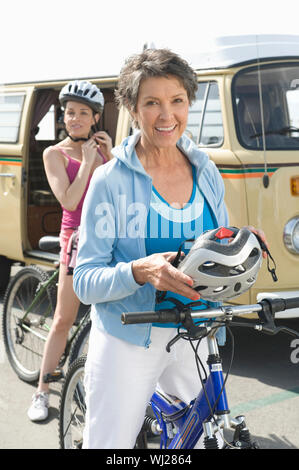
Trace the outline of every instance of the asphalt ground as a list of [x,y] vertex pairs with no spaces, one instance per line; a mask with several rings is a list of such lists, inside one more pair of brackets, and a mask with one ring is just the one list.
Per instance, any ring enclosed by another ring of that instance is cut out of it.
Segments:
[[[233,331],[234,335],[234,358],[226,386],[228,400],[232,417],[242,414],[246,415],[246,422],[254,439],[258,441],[261,448],[268,449],[299,449],[299,341],[283,333],[273,336],[266,335],[247,328],[234,327]],[[51,392],[49,416],[45,422],[33,423],[27,418],[27,411],[36,386],[24,382],[19,379],[9,365],[4,348],[1,327],[0,345],[0,449],[59,449],[58,434],[58,412],[61,384],[57,383],[51,385]],[[224,371],[227,371],[231,360],[232,348],[232,341],[228,335],[227,345],[220,349],[223,359]],[[278,321],[278,325],[286,325],[299,331],[299,319],[294,320]],[[2,301],[0,297],[0,317],[2,313]],[[153,448],[158,446],[156,440],[153,444]]]

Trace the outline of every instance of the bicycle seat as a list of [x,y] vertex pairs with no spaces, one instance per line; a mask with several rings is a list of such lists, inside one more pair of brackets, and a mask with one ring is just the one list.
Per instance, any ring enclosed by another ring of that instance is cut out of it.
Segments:
[[43,236],[39,241],[39,248],[44,251],[47,251],[56,249],[60,247],[60,240],[59,236]]

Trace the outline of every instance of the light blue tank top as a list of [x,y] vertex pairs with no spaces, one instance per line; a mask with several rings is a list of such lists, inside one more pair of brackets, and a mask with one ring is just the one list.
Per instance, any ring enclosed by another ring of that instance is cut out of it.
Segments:
[[[188,254],[193,242],[187,241],[196,239],[202,232],[217,227],[211,210],[203,195],[200,191],[196,183],[195,172],[195,168],[192,166],[193,180],[193,187],[190,199],[184,207],[179,209],[171,206],[158,192],[153,186],[150,207],[147,219],[147,235],[145,241],[147,255],[171,251],[178,251],[181,245],[183,253]],[[167,292],[165,296],[165,300],[155,306],[155,310],[165,309],[174,307],[174,303],[167,300],[168,296],[176,299],[185,304],[192,301],[187,298],[171,292]],[[179,325],[157,323],[152,325],[162,327],[176,327]],[[205,305],[196,308],[206,308]]]

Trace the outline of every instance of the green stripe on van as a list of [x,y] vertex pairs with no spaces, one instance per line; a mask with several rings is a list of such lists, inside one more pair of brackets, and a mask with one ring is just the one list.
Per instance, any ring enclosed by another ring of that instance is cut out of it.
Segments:
[[[224,168],[218,167],[220,173],[229,174],[241,174],[260,173],[264,173],[266,169],[262,168],[236,168],[232,169]],[[279,169],[276,167],[268,167],[267,170],[267,172],[272,173]]]
[[1,157],[0,155],[0,163],[1,161],[6,162],[22,162],[22,157]]

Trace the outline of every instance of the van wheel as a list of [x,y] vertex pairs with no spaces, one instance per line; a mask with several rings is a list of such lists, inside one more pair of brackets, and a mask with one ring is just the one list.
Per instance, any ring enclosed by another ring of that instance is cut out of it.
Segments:
[[0,294],[4,293],[8,285],[10,278],[12,261],[4,256],[0,256]]

